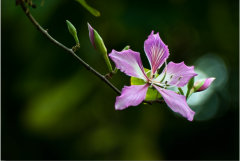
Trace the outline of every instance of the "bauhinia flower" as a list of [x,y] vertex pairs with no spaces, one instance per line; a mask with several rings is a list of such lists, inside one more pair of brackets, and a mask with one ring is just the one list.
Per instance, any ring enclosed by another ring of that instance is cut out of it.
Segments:
[[[179,63],[175,63],[171,62],[167,64],[166,61],[169,56],[169,52],[168,48],[159,37],[159,33],[155,34],[153,30],[144,43],[144,49],[147,57],[149,61],[151,67],[150,76],[148,77],[144,71],[144,70],[140,56],[140,53],[132,51],[131,49],[118,52],[114,50],[108,55],[115,63],[117,68],[119,69],[127,75],[138,78],[143,80],[147,83],[143,85],[138,85],[124,86],[121,95],[116,98],[115,109],[118,110],[122,110],[130,106],[137,106],[146,98],[146,94],[149,87],[154,88],[160,93],[168,106],[175,112],[179,113],[190,121],[192,121],[194,116],[195,112],[191,110],[187,104],[185,95],[180,95],[172,91],[167,89],[175,86],[182,87],[186,85],[191,78],[197,75],[194,71],[194,66],[189,67],[184,64],[184,62]],[[157,77],[157,72],[160,67],[164,64],[164,61],[166,66],[162,73]]]

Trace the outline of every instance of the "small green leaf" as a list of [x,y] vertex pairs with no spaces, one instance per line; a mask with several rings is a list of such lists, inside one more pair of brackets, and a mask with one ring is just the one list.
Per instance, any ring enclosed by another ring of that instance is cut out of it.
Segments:
[[85,1],[86,0],[75,0],[77,1],[84,7],[92,14],[97,17],[101,16],[100,15],[100,12],[97,10],[88,5]]
[[[154,100],[158,97],[159,98],[163,97],[161,95],[156,89],[152,88],[148,88],[148,89],[145,100]],[[147,83],[145,82],[144,81],[144,80],[134,77],[131,77],[130,80],[131,85],[143,85]],[[148,73],[146,74],[149,78],[150,74],[150,70],[145,68],[144,69],[145,73]],[[158,75],[157,73],[156,78]]]

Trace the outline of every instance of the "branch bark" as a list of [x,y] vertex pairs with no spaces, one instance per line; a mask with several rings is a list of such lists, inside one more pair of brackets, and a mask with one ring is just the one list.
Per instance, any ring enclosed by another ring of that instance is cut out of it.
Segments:
[[[107,80],[105,76],[104,76],[99,73],[89,65],[76,55],[72,50],[72,49],[67,48],[67,47],[60,43],[49,35],[47,31],[43,29],[33,17],[30,13],[28,9],[25,5],[23,1],[19,0],[19,3],[26,15],[35,27],[44,35],[51,41],[56,45],[58,46],[70,54],[80,62],[86,69],[90,71],[95,75],[98,77],[104,82],[111,88],[119,95],[121,95],[121,92],[113,85]],[[156,99],[157,100],[148,101],[144,100],[143,103],[147,103],[151,105],[156,102],[161,104],[164,103],[164,100],[160,100]]]

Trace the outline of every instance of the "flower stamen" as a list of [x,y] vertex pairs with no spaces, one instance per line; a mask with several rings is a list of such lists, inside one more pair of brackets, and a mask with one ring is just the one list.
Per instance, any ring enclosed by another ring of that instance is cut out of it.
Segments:
[[175,85],[169,86],[166,88],[171,88],[177,86],[178,83],[179,85],[180,79],[184,76],[180,76],[178,79],[178,81]]
[[167,70],[167,65],[166,58],[164,59],[165,63],[165,70],[164,75],[161,81],[160,82],[160,83],[163,82],[166,76]]

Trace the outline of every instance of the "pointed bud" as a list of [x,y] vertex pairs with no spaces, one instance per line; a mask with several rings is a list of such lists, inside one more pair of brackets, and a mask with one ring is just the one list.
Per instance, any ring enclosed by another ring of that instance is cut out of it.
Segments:
[[92,28],[88,22],[89,35],[90,39],[90,40],[96,50],[102,55],[103,55],[107,54],[107,50],[102,39],[95,29]]
[[195,91],[198,92],[202,91],[208,88],[215,79],[216,78],[208,78],[206,79],[202,79],[198,81],[195,82],[194,87]]
[[192,88],[188,94],[186,96],[187,100],[194,92],[199,92],[204,90],[208,88],[211,84],[215,78],[208,78],[206,79],[202,79],[195,82]]
[[69,32],[72,34],[76,42],[76,44],[79,44],[79,40],[78,40],[76,28],[67,20],[66,20]]
[[106,63],[110,72],[114,71],[112,69],[112,68],[111,64],[108,58],[107,51],[107,50],[102,39],[95,29],[92,28],[88,22],[89,35],[90,39],[90,40],[95,49],[102,55],[105,60]]
[[95,49],[97,50],[94,42],[94,33],[93,29],[88,22],[88,27],[90,40]]
[[107,50],[102,39],[99,34],[98,34],[96,30],[92,30],[94,31],[94,40],[97,51],[102,55],[103,55],[107,54]]

